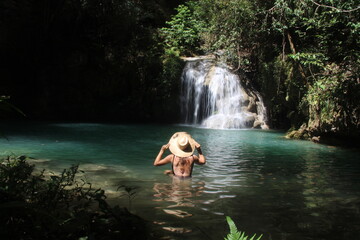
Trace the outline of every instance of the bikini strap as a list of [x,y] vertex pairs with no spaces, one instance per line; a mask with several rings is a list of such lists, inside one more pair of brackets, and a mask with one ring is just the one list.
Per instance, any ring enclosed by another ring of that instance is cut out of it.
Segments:
[[173,153],[172,165],[171,163],[172,172],[175,176],[174,169],[174,162],[175,156]]

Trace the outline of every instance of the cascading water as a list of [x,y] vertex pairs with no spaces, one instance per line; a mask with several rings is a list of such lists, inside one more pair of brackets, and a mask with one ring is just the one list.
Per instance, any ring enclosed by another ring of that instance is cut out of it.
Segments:
[[231,72],[224,66],[215,65],[213,61],[206,59],[200,60],[188,61],[183,71],[182,78],[181,109],[184,123],[189,124],[203,125],[204,127],[225,129],[230,128],[245,128],[256,127],[267,128],[266,121],[266,110],[259,95],[253,92],[249,95],[241,86],[239,77]]

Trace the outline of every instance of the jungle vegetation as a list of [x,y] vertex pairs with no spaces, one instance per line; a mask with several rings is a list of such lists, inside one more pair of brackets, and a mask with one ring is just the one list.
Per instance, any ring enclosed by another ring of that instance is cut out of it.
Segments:
[[2,33],[0,41],[1,71],[0,95],[11,96],[11,103],[23,110],[29,119],[92,121],[96,120],[119,121],[172,122],[177,121],[179,79],[184,63],[179,57],[213,54],[221,61],[226,62],[236,72],[247,76],[245,85],[252,86],[262,94],[267,107],[271,127],[298,131],[288,131],[291,137],[305,138],[334,136],[338,139],[359,136],[359,107],[357,99],[360,95],[359,62],[360,7],[356,0],[303,0],[299,1],[291,0],[252,1],[248,0],[199,0],[185,1],[143,0],[133,1],[65,0],[61,1],[49,0],[5,0],[0,3],[0,28]]
[[[358,1],[352,0],[196,0],[134,0],[1,0],[0,8],[0,110],[13,110],[0,118],[18,118],[24,114],[28,120],[120,121],[172,122],[177,120],[179,79],[184,63],[180,57],[213,54],[221,61],[226,62],[236,72],[247,76],[245,84],[256,88],[263,96],[269,112],[270,125],[274,128],[291,129],[288,136],[302,138],[324,138],[333,136],[338,139],[358,138],[360,130],[360,111],[359,107],[360,87],[359,67],[360,7]],[[122,208],[109,206],[106,202],[104,192],[99,189],[93,189],[91,185],[75,178],[79,168],[74,166],[58,175],[45,176],[43,172],[34,174],[34,167],[26,162],[26,157],[1,159],[0,168],[1,238],[40,239],[95,237],[106,232],[109,239],[132,236],[134,225],[139,238],[145,238],[143,221]],[[238,234],[233,224],[233,234]]]
[[216,0],[188,1],[177,8],[178,13],[162,29],[166,49],[180,55],[195,54],[216,54],[219,59],[226,62],[239,74],[245,74],[249,80],[243,84],[251,84],[263,94],[269,111],[270,125],[275,128],[291,128],[299,131],[290,131],[288,136],[307,139],[316,136],[317,141],[322,137],[359,137],[360,111],[357,99],[360,95],[359,61],[360,7],[356,1],[346,0],[337,1],[327,0],[319,2],[308,0],[295,1],[289,0],[261,1],[235,0],[228,1]]
[[0,160],[0,206],[1,210],[0,223],[0,239],[151,239],[146,221],[132,214],[125,208],[108,204],[104,190],[95,187],[78,174],[81,172],[78,165],[74,165],[58,174],[35,168],[35,165],[29,163],[32,159],[25,156],[8,156]]

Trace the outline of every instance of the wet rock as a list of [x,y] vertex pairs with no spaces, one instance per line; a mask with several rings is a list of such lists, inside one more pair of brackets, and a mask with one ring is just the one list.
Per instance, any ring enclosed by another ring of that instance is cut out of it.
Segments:
[[255,113],[257,112],[257,107],[255,99],[253,97],[249,97],[249,103],[247,109],[247,111]]
[[261,129],[262,128],[261,125],[262,127],[262,122],[258,121],[260,120],[255,120],[253,126],[253,128],[257,129]]
[[311,139],[312,142],[319,143],[320,141],[320,136],[313,136]]

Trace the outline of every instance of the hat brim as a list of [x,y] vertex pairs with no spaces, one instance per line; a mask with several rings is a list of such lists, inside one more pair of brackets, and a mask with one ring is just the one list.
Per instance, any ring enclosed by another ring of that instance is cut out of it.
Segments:
[[[170,144],[169,148],[170,152],[179,157],[188,157],[192,155],[195,149],[195,141],[191,136],[191,135],[185,132],[177,132],[170,138],[169,143]],[[189,142],[188,146],[184,149],[180,149],[177,143],[177,140],[184,135],[186,135],[188,138]]]

